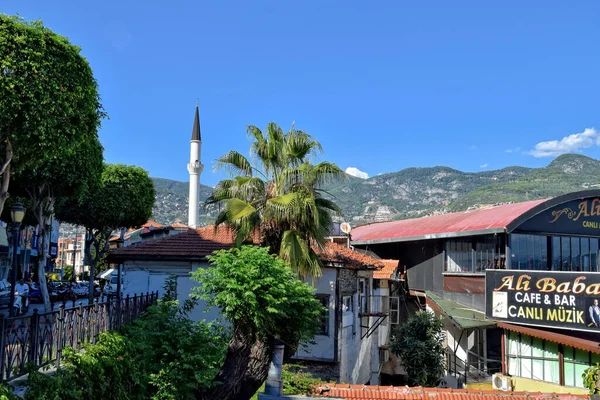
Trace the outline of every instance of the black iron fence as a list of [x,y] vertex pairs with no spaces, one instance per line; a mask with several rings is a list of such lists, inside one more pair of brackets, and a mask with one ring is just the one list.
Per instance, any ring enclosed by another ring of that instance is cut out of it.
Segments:
[[86,343],[94,344],[98,340],[100,333],[112,330],[119,330],[122,325],[130,322],[136,318],[158,299],[158,291],[141,295],[127,296],[119,301],[114,295],[105,300],[95,300],[92,304],[75,306],[68,309],[64,304],[59,306],[57,310],[43,313],[34,310],[33,315],[14,317],[5,317],[0,314],[0,380],[10,381],[27,373],[27,365],[34,365],[40,368],[55,362],[59,367],[63,349],[67,347],[79,349]]

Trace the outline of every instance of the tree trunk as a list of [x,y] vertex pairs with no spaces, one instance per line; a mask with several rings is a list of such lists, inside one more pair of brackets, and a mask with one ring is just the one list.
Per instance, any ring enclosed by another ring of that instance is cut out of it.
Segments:
[[2,213],[5,203],[9,196],[8,192],[10,180],[10,164],[12,160],[13,153],[11,144],[8,138],[6,141],[4,159],[2,164],[0,167],[0,173],[2,176],[0,183],[0,214]]
[[46,272],[45,268],[46,266],[47,256],[45,246],[47,238],[45,226],[46,226],[47,218],[43,214],[40,206],[39,215],[43,215],[39,221],[39,233],[37,242],[38,260],[38,266],[37,270],[40,289],[41,289],[45,312],[51,312],[51,307],[45,274]]
[[253,396],[267,378],[273,347],[271,337],[264,342],[257,338],[255,334],[239,326],[235,328],[234,334],[229,343],[224,364],[215,379],[217,385],[209,389],[196,391],[194,397],[198,400],[248,400]]
[[92,244],[94,244],[96,248],[96,258],[98,253],[98,249],[97,242],[93,229],[86,228],[85,253],[88,263],[89,261],[88,296],[89,304],[92,304],[94,300],[94,284],[96,260],[92,256]]

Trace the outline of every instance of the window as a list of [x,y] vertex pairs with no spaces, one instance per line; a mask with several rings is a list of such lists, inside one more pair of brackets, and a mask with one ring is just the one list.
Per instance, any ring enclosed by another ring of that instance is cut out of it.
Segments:
[[599,243],[597,238],[559,236],[553,236],[551,241],[552,245],[552,270],[557,271],[571,271],[598,272],[598,249]]
[[390,323],[393,324],[398,324],[399,322],[399,297],[390,297],[389,300],[389,311]]
[[520,377],[545,381],[555,383],[559,383],[559,365],[558,344],[535,338],[510,331],[508,339],[508,352],[509,374]]
[[359,282],[359,312],[363,314],[367,313],[368,308],[367,307],[367,289],[366,280],[364,279],[360,279]]
[[566,345],[563,350],[564,352],[564,364],[565,386],[584,387],[582,375],[586,369],[590,366],[590,356],[589,352],[574,348]]
[[326,310],[324,310],[319,329],[317,333],[319,335],[329,335],[329,309],[330,311],[329,303],[330,295],[318,294],[317,293],[316,297],[320,302],[322,306],[326,308]]
[[537,235],[511,234],[511,251],[512,269],[529,270],[546,270],[548,267],[547,240],[547,236]]
[[353,304],[353,300],[352,296],[343,296],[342,299],[342,311],[345,312],[352,312],[354,311]]
[[447,240],[445,243],[446,263],[445,268],[446,272],[459,273],[483,273],[487,269],[505,269],[504,261],[505,235],[483,235],[467,239],[457,239]]

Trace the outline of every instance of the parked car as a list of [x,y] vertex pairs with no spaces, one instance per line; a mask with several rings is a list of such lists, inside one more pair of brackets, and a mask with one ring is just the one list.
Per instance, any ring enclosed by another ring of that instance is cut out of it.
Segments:
[[[118,276],[116,275],[111,275],[110,278],[104,288],[104,293],[107,295],[112,295],[117,293]],[[124,287],[124,279],[125,278],[121,277],[121,295],[123,295]]]

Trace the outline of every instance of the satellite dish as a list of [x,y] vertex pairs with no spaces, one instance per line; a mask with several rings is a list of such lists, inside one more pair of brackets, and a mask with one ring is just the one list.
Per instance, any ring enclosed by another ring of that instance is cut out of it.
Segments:
[[340,229],[343,233],[348,234],[350,233],[351,229],[351,227],[349,223],[348,223],[345,222],[340,225]]

